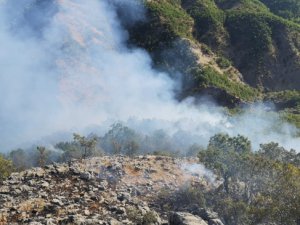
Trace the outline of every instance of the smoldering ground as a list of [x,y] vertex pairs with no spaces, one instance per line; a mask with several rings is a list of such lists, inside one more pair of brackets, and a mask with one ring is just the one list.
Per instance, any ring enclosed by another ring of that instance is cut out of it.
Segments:
[[[91,1],[77,0],[31,0],[25,1],[11,0],[0,2],[0,41],[2,49],[0,53],[0,149],[4,151],[24,145],[29,145],[40,140],[47,141],[44,137],[53,136],[59,132],[66,133],[79,132],[86,133],[95,131],[98,126],[103,131],[116,121],[121,121],[141,133],[150,133],[158,129],[162,129],[172,136],[177,135],[175,140],[206,145],[210,137],[216,133],[226,132],[232,135],[241,134],[249,137],[256,149],[260,143],[275,141],[288,148],[299,149],[300,141],[296,137],[297,130],[290,125],[281,122],[277,115],[265,114],[264,106],[253,107],[241,115],[234,117],[228,117],[223,109],[205,102],[195,105],[192,98],[178,103],[174,97],[174,90],[177,90],[178,83],[170,78],[170,75],[156,71],[152,68],[150,55],[142,49],[127,48],[126,43],[128,35],[121,25],[125,23],[133,23],[139,20],[145,19],[143,7],[138,0]],[[120,21],[117,14],[120,5],[127,13],[126,21]]]

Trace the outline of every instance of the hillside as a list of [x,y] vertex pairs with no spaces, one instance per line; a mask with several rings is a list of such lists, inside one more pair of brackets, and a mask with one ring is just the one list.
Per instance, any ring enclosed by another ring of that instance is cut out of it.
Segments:
[[[265,225],[298,225],[300,220],[299,216],[300,204],[300,153],[296,154],[293,150],[287,151],[275,143],[263,144],[260,151],[256,153],[251,152],[250,142],[245,138],[241,136],[231,138],[225,135],[216,135],[210,141],[208,148],[199,152],[198,157],[171,157],[160,155],[136,155],[131,157],[122,155],[110,155],[85,159],[72,159],[64,163],[54,163],[13,173],[5,180],[0,181],[0,225],[12,224],[51,225],[57,224],[66,225],[76,224],[81,225],[89,224],[116,225],[126,224],[139,225],[248,225],[256,224]],[[4,166],[0,162],[0,169]]]
[[300,0],[75,0],[12,0],[0,1],[0,65],[0,225],[35,225],[197,225],[300,225]]
[[130,38],[129,42],[145,49],[151,53],[156,68],[171,73],[173,77],[178,77],[177,72],[181,73],[182,89],[177,98],[182,99],[188,96],[197,96],[205,94],[211,96],[221,104],[231,107],[242,102],[250,102],[264,99],[267,93],[289,90],[300,91],[300,36],[299,13],[299,2],[284,0],[279,1],[257,0],[152,0],[146,2],[147,10],[147,19],[134,25],[127,26]]
[[[209,189],[213,187],[200,171],[188,170],[189,166],[195,165],[195,159],[175,159],[159,156],[143,156],[132,158],[121,156],[94,158],[82,161],[74,161],[70,164],[56,164],[47,166],[43,168],[36,168],[13,174],[0,188],[0,224],[48,224],[109,224],[113,225],[124,224],[172,224],[176,225],[193,224],[200,224],[205,225],[209,224],[222,225],[216,214],[201,209],[202,217],[206,216],[206,222],[199,216],[186,213],[173,213],[163,208],[162,196],[166,193],[175,193],[189,184],[196,187]],[[178,210],[186,210],[178,204]],[[189,211],[194,207],[189,206]]]

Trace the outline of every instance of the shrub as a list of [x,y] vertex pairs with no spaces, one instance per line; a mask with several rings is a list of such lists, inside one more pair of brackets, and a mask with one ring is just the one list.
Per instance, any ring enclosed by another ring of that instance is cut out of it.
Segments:
[[225,69],[231,66],[232,62],[231,64],[231,61],[224,57],[218,57],[216,61],[220,68]]
[[2,156],[0,154],[0,181],[1,181],[7,178],[14,170],[13,166],[11,161],[6,159]]

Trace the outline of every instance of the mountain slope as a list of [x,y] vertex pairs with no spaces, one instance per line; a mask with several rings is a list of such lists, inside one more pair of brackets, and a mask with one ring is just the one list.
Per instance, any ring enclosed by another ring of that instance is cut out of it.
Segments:
[[[152,54],[155,64],[158,68],[172,73],[176,71],[183,74],[183,90],[189,90],[189,94],[183,91],[183,96],[199,93],[208,86],[217,87],[236,97],[246,100],[251,100],[259,98],[257,89],[262,92],[300,89],[300,26],[294,20],[281,17],[275,7],[267,1],[249,0],[184,0],[180,1],[174,0],[153,0],[146,2],[148,13],[148,19],[128,28],[130,36],[130,42],[147,50]],[[201,55],[197,55],[194,59],[190,57],[191,53],[190,47],[181,45],[181,50],[178,50],[178,42],[184,39],[189,41],[191,46],[196,46]],[[195,68],[202,70],[202,74],[194,73]],[[209,60],[202,56],[207,55]],[[239,91],[232,91],[238,89]]]

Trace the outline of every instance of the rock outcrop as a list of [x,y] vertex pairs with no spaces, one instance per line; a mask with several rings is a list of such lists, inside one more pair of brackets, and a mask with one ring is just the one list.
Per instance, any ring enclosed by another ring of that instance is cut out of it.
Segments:
[[211,216],[201,219],[201,215],[197,212],[193,215],[187,212],[173,213],[161,210],[156,203],[161,190],[173,192],[188,182],[194,185],[201,185],[208,188],[210,184],[198,174],[188,172],[182,165],[195,163],[195,159],[174,159],[169,157],[153,156],[141,156],[133,158],[121,156],[106,156],[80,161],[74,161],[67,163],[49,165],[43,168],[36,168],[13,174],[0,185],[0,224],[29,224],[33,225],[44,224],[50,225],[55,224],[109,224],[113,225],[122,224],[168,224],[168,218],[171,224],[210,224]]

